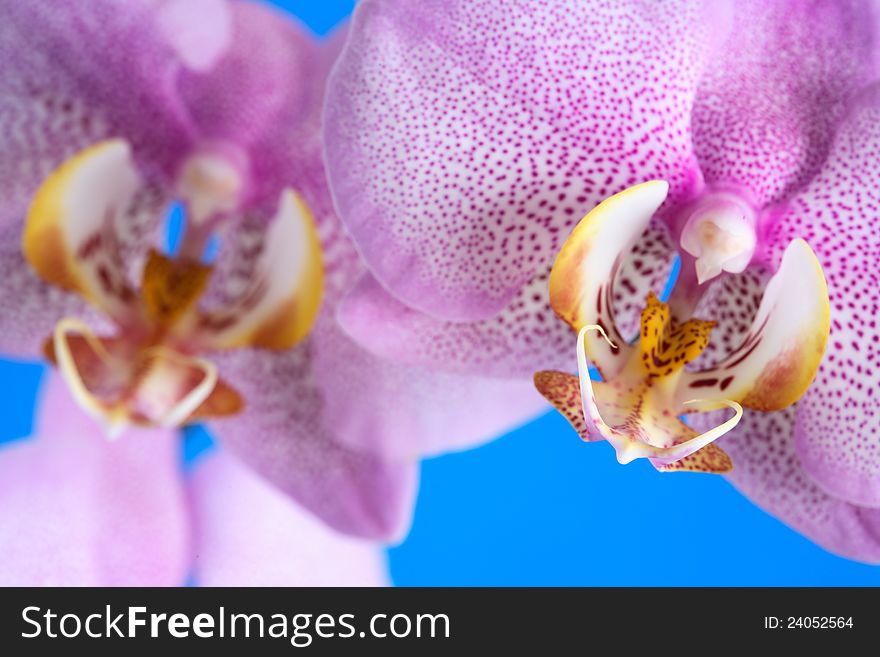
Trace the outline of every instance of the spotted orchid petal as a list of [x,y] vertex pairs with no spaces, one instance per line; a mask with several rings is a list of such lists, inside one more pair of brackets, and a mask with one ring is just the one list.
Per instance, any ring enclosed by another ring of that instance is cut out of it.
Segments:
[[[525,378],[544,368],[564,368],[570,361],[570,334],[565,325],[557,320],[546,302],[549,273],[544,271],[522,288],[503,310],[491,318],[473,322],[456,322],[434,318],[409,306],[392,296],[372,275],[367,274],[348,292],[339,309],[338,318],[341,325],[354,340],[378,356],[413,365],[422,365],[450,372],[498,377]],[[674,255],[666,228],[654,221],[644,232],[616,270],[611,301],[616,328],[627,337],[637,335],[641,303],[648,291],[660,294],[668,281]]]
[[880,507],[880,426],[877,409],[878,367],[877,291],[880,231],[880,170],[877,155],[880,144],[880,88],[874,84],[851,109],[846,123],[841,127],[825,166],[800,195],[793,199],[773,229],[772,242],[775,246],[800,235],[814,248],[826,274],[831,302],[831,329],[828,348],[814,382],[798,404],[793,439],[805,471],[826,491],[855,505]]
[[[795,450],[794,427],[797,406],[770,413],[747,413],[738,427],[718,442],[736,465],[727,477],[737,489],[755,504],[826,549],[847,558],[873,563],[880,563],[880,509],[863,507],[831,494],[807,473]],[[687,419],[698,431],[716,424],[719,419],[710,414],[692,416]]]
[[347,293],[339,308],[338,322],[350,337],[379,357],[416,366],[423,366],[454,373],[525,379],[539,369],[549,367],[564,368],[570,360],[570,330],[556,319],[547,304],[547,274],[543,273],[521,289],[508,306],[494,317],[474,322],[455,322],[439,319],[416,310],[394,297],[370,274],[365,274]]
[[122,5],[111,0],[96,0],[80,5],[53,6],[4,0],[2,4],[3,25],[0,29],[0,53],[8,64],[0,74],[0,111],[8,134],[0,164],[0,191],[5,199],[2,217],[20,217],[37,186],[51,170],[74,153],[108,137],[123,135],[132,144],[139,163],[146,165],[152,175],[173,174],[178,154],[191,144],[189,122],[181,108],[174,84],[176,76],[187,67],[195,40],[185,34],[184,25],[192,22],[193,11],[200,11],[198,48],[209,56],[202,63],[210,63],[224,48],[228,40],[225,29],[226,2],[158,2],[154,0],[133,0]]
[[543,272],[575,220],[608,195],[641,181],[660,178],[672,181],[672,197],[678,199],[698,182],[687,136],[689,109],[700,72],[710,49],[710,24],[700,3],[680,2],[660,8],[646,3],[570,3],[437,0],[415,4],[390,0],[368,0],[357,7],[348,44],[329,83],[325,129],[330,179],[341,215],[380,284],[409,306],[439,318],[470,321],[487,318],[508,305],[522,285]]
[[786,199],[818,172],[830,148],[836,129],[846,110],[848,98],[880,73],[874,53],[880,19],[876,4],[859,0],[811,3],[788,0],[769,2],[758,0],[730,2],[730,36],[709,60],[697,88],[691,120],[694,147],[705,182],[715,186],[730,186],[743,191],[758,208]]
[[108,442],[100,427],[80,411],[60,377],[50,374],[45,384],[34,438],[0,447],[0,547],[4,555],[0,573],[2,585],[123,586],[181,585],[188,573],[190,549],[185,489],[179,472],[179,444],[176,432],[132,429],[120,441]]
[[557,314],[577,332],[586,326],[600,326],[608,340],[590,334],[586,340],[587,354],[605,378],[612,378],[624,366],[630,353],[629,346],[617,329],[614,319],[614,280],[622,261],[648,226],[652,217],[667,197],[669,186],[665,181],[651,181],[625,190],[604,201],[584,217],[571,234],[558,254],[549,279],[550,305]]
[[327,528],[229,454],[222,451],[208,455],[197,465],[190,482],[195,528],[195,580],[201,586],[383,586],[389,584],[385,554],[381,545],[341,534]]
[[742,342],[721,362],[711,369],[685,373],[682,383],[682,395],[694,395],[709,399],[732,399],[740,402],[746,407],[762,411],[772,411],[787,407],[802,397],[812,382],[824,353],[830,326],[830,310],[827,287],[821,266],[808,244],[801,239],[794,239],[785,251],[778,270],[766,286],[760,306],[749,330],[742,338]]

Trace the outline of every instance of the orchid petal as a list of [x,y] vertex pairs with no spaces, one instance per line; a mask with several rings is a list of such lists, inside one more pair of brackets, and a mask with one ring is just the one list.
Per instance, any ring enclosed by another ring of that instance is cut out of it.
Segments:
[[414,460],[390,462],[367,453],[360,453],[342,445],[335,434],[334,418],[328,424],[321,410],[327,393],[316,385],[313,370],[314,357],[308,340],[297,348],[285,352],[245,349],[217,354],[215,358],[224,379],[230,381],[245,401],[245,409],[238,415],[212,422],[210,426],[220,441],[254,470],[335,529],[361,537],[389,539],[398,537],[408,523],[416,482],[416,466]]
[[767,284],[761,303],[749,331],[738,346],[719,364],[708,370],[685,373],[681,383],[682,394],[714,399],[730,399],[739,401],[746,407],[763,411],[779,410],[795,402],[804,394],[814,378],[825,350],[830,324],[830,311],[826,284],[822,269],[815,255],[805,241],[796,238],[786,249],[778,270]]
[[669,187],[664,181],[653,181],[638,185],[619,193],[604,201],[582,219],[560,250],[550,276],[550,305],[559,316],[578,332],[586,325],[600,325],[611,338],[603,342],[596,336],[588,335],[587,346],[590,359],[595,362],[603,378],[612,378],[625,363],[630,349],[616,328],[613,315],[613,281],[623,259],[631,250],[650,222],[651,218],[666,198]]
[[801,236],[813,246],[827,277],[831,303],[831,329],[828,348],[813,384],[798,404],[794,441],[804,468],[827,492],[861,506],[880,507],[880,427],[877,396],[880,385],[880,334],[876,321],[880,275],[880,194],[880,85],[874,84],[851,109],[846,123],[840,128],[826,165],[800,196],[793,199],[786,213],[780,217],[767,241],[775,247],[774,257],[778,257],[779,247],[794,236]]
[[[491,318],[473,322],[455,322],[435,318],[406,305],[386,291],[372,275],[366,274],[354,285],[340,305],[337,318],[345,331],[357,342],[378,356],[413,365],[425,365],[440,370],[458,373],[514,378],[529,378],[535,371],[550,368],[563,369],[570,363],[570,330],[554,316],[547,303],[548,271],[544,271],[522,287],[506,308]],[[631,252],[623,258],[614,281],[613,317],[616,325],[625,336],[637,335],[641,303],[649,290],[661,293],[667,283],[675,252],[670,245],[665,227],[654,222],[640,238]]]
[[225,451],[205,456],[197,465],[190,483],[196,533],[194,577],[200,586],[383,586],[389,583],[385,556],[379,544],[343,535],[327,528]]
[[464,376],[390,362],[366,352],[342,333],[331,317],[318,325],[313,337],[314,359],[314,376],[320,388],[327,391],[321,410],[325,426],[332,427],[337,441],[353,449],[391,460],[412,459],[475,446],[493,439],[546,412],[547,406],[528,380],[494,379],[481,376]]
[[156,0],[131,0],[121,4],[113,0],[92,0],[86,3],[36,3],[1,0],[0,57],[6,64],[0,73],[0,122],[6,135],[0,161],[0,195],[4,200],[0,223],[22,216],[34,191],[49,172],[74,153],[94,143],[115,136],[124,136],[132,145],[137,164],[147,172],[150,179],[173,175],[177,159],[191,144],[189,128],[173,84],[174,77],[185,65],[159,25]]
[[697,89],[692,118],[693,143],[706,183],[748,189],[752,202],[759,207],[785,199],[818,172],[828,153],[837,125],[845,114],[847,99],[880,72],[872,57],[880,31],[877,8],[872,3],[849,0],[806,4],[797,0],[774,1],[746,0],[732,3],[731,33],[711,58]]
[[35,438],[0,449],[0,507],[3,517],[0,521],[0,547],[4,556],[0,570],[0,581],[5,585],[155,586],[183,584],[188,571],[189,542],[185,495],[179,471],[179,445],[176,432],[131,430],[120,441],[108,442],[102,429],[80,411],[60,377],[51,374],[45,385]]
[[547,276],[545,272],[523,287],[507,307],[495,317],[474,322],[454,322],[435,318],[407,306],[387,292],[372,275],[366,274],[353,286],[341,303],[338,312],[338,321],[349,336],[377,356],[405,364],[425,366],[438,370],[466,374],[525,379],[541,368],[564,368],[570,361],[571,331],[552,312],[547,303]]
[[[748,413],[737,428],[718,442],[729,455],[736,465],[728,477],[737,489],[754,503],[798,532],[803,534],[826,549],[847,558],[873,563],[880,563],[880,509],[860,507],[830,494],[806,473],[794,448],[793,431],[796,406],[781,411],[766,413]],[[718,421],[712,414],[692,416],[689,421],[697,430],[714,425]]]
[[158,21],[159,28],[182,61],[193,71],[208,71],[213,67],[229,46],[233,38],[232,21],[232,4],[225,0],[165,0],[159,8]]
[[330,178],[339,211],[377,280],[405,303],[432,316],[458,321],[483,319],[506,307],[521,286],[545,268],[575,221],[604,197],[647,179],[671,180],[675,199],[698,183],[688,138],[689,107],[708,48],[709,30],[697,3],[682,2],[660,8],[648,3],[516,3],[488,0],[409,2],[369,0],[357,5],[350,40],[329,82],[325,130]]
[[48,284],[36,274],[25,259],[21,249],[21,238],[22,226],[19,221],[5,226],[0,226],[0,282],[0,308],[16,308],[15,312],[0,312],[0,352],[33,358],[40,356],[47,339],[52,333],[58,321],[67,316],[87,317],[92,324],[101,317],[80,297]]

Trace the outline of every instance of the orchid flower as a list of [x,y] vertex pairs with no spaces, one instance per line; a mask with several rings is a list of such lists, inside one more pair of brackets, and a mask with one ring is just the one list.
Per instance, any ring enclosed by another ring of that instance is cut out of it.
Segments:
[[[880,428],[875,397],[878,330],[874,320],[878,199],[878,12],[873,2],[715,2],[692,0],[658,3],[545,0],[536,2],[363,0],[355,11],[350,37],[328,84],[325,135],[329,178],[337,207],[370,269],[341,303],[340,320],[347,333],[377,354],[410,362],[513,378],[544,371],[574,369],[570,331],[553,316],[551,268],[578,220],[615,193],[659,180],[627,197],[637,206],[594,222],[614,251],[571,260],[569,271],[590,276],[570,281],[585,293],[602,290],[604,328],[614,346],[632,356],[652,345],[635,344],[650,290],[659,295],[679,254],[681,271],[662,323],[671,333],[695,317],[710,323],[685,329],[710,340],[700,354],[687,354],[654,410],[677,419],[693,398],[701,411],[726,400],[745,406],[746,385],[769,395],[774,387],[757,383],[758,371],[774,372],[769,347],[801,331],[817,340],[798,365],[801,376],[765,409],[784,407],[802,393],[819,350],[824,325],[820,263],[830,300],[830,339],[814,381],[797,404],[776,412],[748,411],[720,444],[732,461],[731,481],[752,500],[827,548],[853,558],[880,562]],[[779,325],[755,347],[769,351],[728,385],[727,375],[706,375],[755,337],[751,329],[758,316]],[[568,378],[575,422],[614,425],[597,383],[583,396]],[[672,426],[687,440],[725,422],[708,412]],[[575,347],[604,364],[609,347],[597,328],[580,337]],[[788,296],[811,300],[787,318]],[[598,410],[598,418],[579,417],[581,401]],[[720,451],[707,447],[716,457],[712,469],[727,470]],[[658,455],[619,437],[650,459]],[[577,330],[596,322],[584,316]]]
[[173,465],[180,462],[180,441],[175,430],[130,428],[115,441],[105,440],[100,422],[86,414],[74,399],[64,379],[52,372],[43,384],[34,437],[2,448],[1,508],[0,539],[4,558],[0,567],[0,585],[111,586],[183,585],[188,581],[207,586],[272,585],[353,585],[380,586],[389,584],[384,551],[379,543],[348,536],[330,529],[226,451],[214,450],[198,455],[189,473]]
[[[80,409],[96,422],[87,439],[98,442],[114,437],[121,447],[97,446],[79,450],[64,447],[63,422],[41,431],[37,448],[16,445],[0,452],[0,466],[17,488],[1,506],[4,550],[25,516],[60,529],[83,518],[79,540],[87,544],[136,545],[130,559],[145,558],[143,545],[176,564],[190,524],[182,519],[179,465],[171,446],[175,428],[205,419],[221,445],[306,510],[337,530],[363,537],[389,539],[401,534],[411,511],[418,457],[483,441],[541,411],[546,403],[523,383],[437,373],[425,367],[390,363],[360,348],[339,329],[334,315],[342,295],[363,272],[363,265],[334,213],[324,177],[319,119],[325,78],[341,44],[341,36],[319,45],[282,15],[258,4],[220,0],[96,0],[61,6],[1,0],[0,55],[6,63],[0,73],[0,187],[4,201],[0,217],[0,303],[4,308],[0,349],[19,358],[45,355],[54,363]],[[177,205],[187,218],[178,249],[162,250],[164,218]],[[42,468],[69,468],[94,484],[70,485],[71,476],[38,476]],[[114,495],[118,479],[130,478],[129,495]],[[54,450],[66,456],[45,463],[35,455]],[[54,552],[66,549],[37,531]]]

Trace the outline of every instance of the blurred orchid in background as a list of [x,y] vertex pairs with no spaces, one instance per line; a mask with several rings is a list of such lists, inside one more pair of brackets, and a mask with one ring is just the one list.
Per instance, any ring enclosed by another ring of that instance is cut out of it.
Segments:
[[[1,1],[0,53],[7,63],[0,75],[0,187],[4,200],[0,224],[0,302],[4,307],[0,349],[19,358],[46,355],[60,370],[47,381],[36,439],[4,447],[0,455],[0,549],[4,549],[3,581],[24,584],[181,584],[191,571],[203,583],[384,583],[378,545],[336,535],[308,515],[313,513],[335,530],[372,539],[398,538],[408,524],[419,456],[482,442],[538,413],[546,405],[526,383],[434,372],[423,366],[394,365],[361,349],[338,329],[334,313],[343,294],[364,269],[334,213],[324,179],[320,123],[324,81],[344,36],[317,43],[284,16],[257,4],[219,0],[92,0],[65,7]],[[178,427],[209,418],[212,434],[265,481],[223,452],[199,464],[189,480],[181,475]],[[175,203],[187,218],[178,249],[162,250],[165,217]],[[220,245],[215,259],[209,247],[216,236]]]
[[4,475],[0,482],[3,511],[0,538],[4,558],[0,567],[0,581],[4,586],[135,585],[181,585],[189,580],[205,586],[310,585],[382,586],[389,582],[381,545],[332,531],[224,450],[203,454],[187,477],[180,467],[180,440],[176,431],[133,429],[113,442],[104,438],[101,425],[80,410],[63,379],[50,373],[43,387],[33,439],[4,448],[0,456]]
[[[545,370],[571,371],[574,358],[570,333],[550,304],[575,328],[602,327],[615,347],[604,343],[598,331],[581,335],[576,346],[614,380],[616,353],[651,354],[629,346],[644,321],[669,335],[694,317],[714,324],[690,324],[663,404],[651,403],[683,432],[692,431],[675,420],[693,388],[695,397],[753,406],[714,452],[712,470],[733,468],[729,478],[748,497],[824,547],[851,558],[880,563],[880,415],[874,393],[879,378],[877,311],[880,118],[880,16],[873,2],[602,2],[467,0],[363,0],[355,13],[348,42],[328,83],[325,128],[328,173],[336,205],[370,270],[340,304],[340,320],[349,334],[378,355],[461,373],[479,373],[517,379]],[[666,181],[630,194],[630,207],[589,217],[563,247],[576,222],[609,196],[647,181]],[[665,287],[676,254],[680,255],[681,272],[667,306],[651,298]],[[576,407],[591,395],[567,379],[559,395]],[[710,414],[691,422],[697,434],[721,422]],[[594,403],[593,429],[614,403]],[[555,286],[550,271],[559,250],[562,263]],[[621,446],[644,434],[642,424]],[[568,416],[586,431],[584,416]],[[567,281],[576,293],[559,296]]]

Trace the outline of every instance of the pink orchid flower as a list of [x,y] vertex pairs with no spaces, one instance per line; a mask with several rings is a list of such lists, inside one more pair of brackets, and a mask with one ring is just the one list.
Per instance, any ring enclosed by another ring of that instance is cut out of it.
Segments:
[[[662,324],[668,335],[693,316],[715,324],[703,352],[685,356],[656,411],[676,421],[689,397],[678,385],[699,373],[730,365],[752,347],[766,352],[732,383],[726,375],[700,375],[699,397],[744,399],[749,385],[762,394],[751,398],[753,408],[780,409],[803,393],[830,327],[830,340],[814,381],[799,403],[776,412],[748,411],[703,466],[722,472],[732,459],[731,481],[749,498],[828,549],[856,559],[880,562],[880,414],[874,392],[880,372],[876,310],[880,100],[880,19],[874,2],[677,1],[665,3],[466,0],[364,0],[355,12],[349,41],[328,83],[325,133],[329,178],[337,207],[370,269],[342,303],[339,318],[348,333],[375,353],[409,362],[514,378],[548,370],[572,371],[571,332],[554,315],[547,292],[552,265],[579,219],[613,194],[655,180],[628,208],[591,224],[603,227],[602,247],[564,267],[577,295],[604,304],[595,323],[557,295],[553,306],[577,328],[596,323],[621,351],[640,353],[635,343],[648,292],[662,291],[677,253],[681,259],[681,273]],[[574,388],[575,423],[635,447],[659,466],[679,464],[682,454],[656,454],[631,442],[637,436],[664,446],[656,426],[642,422],[621,438],[610,396],[588,403],[590,392]],[[761,373],[772,372],[773,348],[788,350],[807,334],[817,338],[802,362],[790,355],[784,363],[798,369],[775,399],[769,380],[757,385]],[[597,329],[576,342],[585,359],[608,349]],[[726,422],[708,414],[692,421],[694,437]],[[775,326],[765,334],[755,318]]]
[[[4,481],[16,481],[15,502],[3,502],[3,546],[14,540],[24,514],[58,528],[84,514],[79,549],[108,551],[122,537],[141,551],[177,552],[185,529],[172,430],[195,420],[206,420],[221,444],[268,481],[336,530],[374,539],[399,536],[409,519],[419,456],[482,442],[546,408],[543,400],[523,383],[436,373],[425,367],[390,363],[363,350],[339,329],[334,315],[342,295],[363,272],[363,265],[334,213],[324,177],[319,119],[325,78],[341,44],[341,37],[319,45],[281,14],[258,4],[220,0],[95,0],[62,6],[2,0],[0,28],[0,191],[0,303],[4,308],[0,349],[17,357],[49,356],[81,409],[95,420],[94,442],[117,434],[120,447],[64,448],[64,432],[43,428],[36,448],[14,446],[0,453]],[[186,226],[178,253],[166,254],[160,249],[163,222],[172,203],[184,207]],[[67,467],[94,483],[77,487],[66,477],[29,475],[30,469]],[[213,235],[221,238],[216,262],[206,263],[202,254]],[[34,454],[58,449],[66,458],[44,465]],[[114,495],[118,480],[131,480],[130,495]],[[150,454],[136,463],[127,452]],[[65,507],[48,503],[64,497]]]

